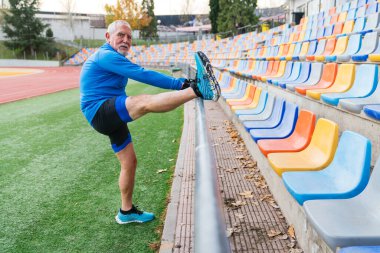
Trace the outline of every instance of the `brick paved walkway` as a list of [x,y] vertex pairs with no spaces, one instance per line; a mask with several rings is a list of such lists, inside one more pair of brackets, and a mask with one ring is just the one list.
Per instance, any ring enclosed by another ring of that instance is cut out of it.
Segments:
[[[218,103],[206,102],[205,104],[207,123],[209,130],[209,139],[214,149],[221,193],[224,211],[224,215],[231,246],[233,252],[277,253],[282,252],[303,252],[296,248],[296,241],[292,238],[293,234],[292,228],[288,226],[279,208],[273,199],[264,179],[260,174],[255,161],[250,156],[237,132],[220,107]],[[194,109],[195,103],[190,102],[185,105],[185,114],[184,133],[182,137],[177,166],[173,182],[172,194],[165,225],[160,252],[193,252],[194,229],[193,204],[194,189],[195,153],[194,147],[195,143],[195,116]]]

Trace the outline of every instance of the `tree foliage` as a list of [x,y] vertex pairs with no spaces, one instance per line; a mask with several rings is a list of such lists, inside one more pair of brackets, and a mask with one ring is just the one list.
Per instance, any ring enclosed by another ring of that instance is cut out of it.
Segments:
[[216,33],[218,33],[218,24],[217,22],[220,9],[219,6],[219,0],[210,0],[209,3],[210,9],[209,18],[211,22],[211,28],[212,26],[211,32],[215,34]]
[[237,32],[237,28],[243,27],[249,25],[255,25],[258,21],[258,17],[254,15],[257,3],[257,0],[219,0],[220,11],[217,19],[217,23],[218,31],[221,32],[233,31],[235,33]]
[[105,4],[106,17],[105,18],[107,26],[111,23],[116,20],[125,20],[130,24],[132,29],[140,30],[140,29],[149,25],[152,19],[153,18],[149,17],[147,12],[143,11],[142,7],[133,0],[117,0],[116,6]]
[[142,3],[142,7],[143,11],[147,13],[147,14],[151,19],[151,21],[148,26],[145,27],[141,29],[141,33],[140,33],[142,38],[147,39],[151,38],[156,39],[158,38],[157,31],[157,20],[154,13],[154,1],[152,0],[143,0]]
[[31,54],[44,48],[49,45],[50,40],[44,36],[44,31],[49,25],[43,24],[40,19],[35,16],[38,9],[39,1],[37,0],[9,0],[9,10],[3,11],[3,20],[2,29],[8,39],[5,43],[6,46],[11,49],[16,49],[20,51],[25,51]]

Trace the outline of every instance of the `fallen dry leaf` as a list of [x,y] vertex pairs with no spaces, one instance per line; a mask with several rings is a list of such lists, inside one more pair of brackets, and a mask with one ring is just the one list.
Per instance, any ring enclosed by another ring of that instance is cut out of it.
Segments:
[[252,193],[254,192],[251,191],[246,191],[239,193],[239,195],[244,197],[245,198],[253,198],[254,197]]
[[167,169],[162,169],[160,170],[159,170],[155,173],[159,174],[167,171]]
[[301,249],[293,249],[293,248],[289,250],[289,253],[303,253],[303,250]]
[[282,240],[287,240],[288,239],[288,235],[284,234],[277,237]]
[[267,231],[267,235],[271,238],[272,238],[281,234],[281,232],[277,230],[271,229],[268,233]]
[[295,239],[295,231],[293,225],[291,225],[290,227],[289,225],[288,232],[289,236],[294,239]]
[[246,203],[245,201],[241,201],[239,200],[230,204],[235,207],[240,207],[247,204]]

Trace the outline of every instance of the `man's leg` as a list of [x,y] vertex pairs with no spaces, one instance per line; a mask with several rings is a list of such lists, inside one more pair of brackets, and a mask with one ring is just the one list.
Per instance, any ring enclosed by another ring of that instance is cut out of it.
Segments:
[[135,120],[146,114],[150,112],[166,112],[172,110],[185,103],[197,97],[192,88],[188,88],[183,90],[177,91],[166,92],[158,94],[152,95],[143,95],[131,96],[127,98],[125,103],[127,110],[131,118]]
[[116,154],[117,157],[120,163],[121,167],[119,178],[119,185],[121,196],[121,209],[128,212],[132,207],[132,197],[134,186],[135,177],[135,173],[137,165],[136,155],[134,150],[133,143],[129,143],[126,147]]

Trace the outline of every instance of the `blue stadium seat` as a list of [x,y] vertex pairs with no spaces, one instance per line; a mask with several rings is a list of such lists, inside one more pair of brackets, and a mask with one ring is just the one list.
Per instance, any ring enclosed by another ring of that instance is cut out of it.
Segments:
[[295,82],[286,84],[286,87],[288,90],[295,91],[295,87],[298,86],[304,86],[311,85],[309,86],[315,85],[318,83],[321,77],[324,64],[319,62],[314,62],[316,63],[311,63],[310,68],[310,73],[309,77],[306,81],[298,83]]
[[378,80],[378,66],[370,64],[363,64],[356,67],[355,80],[353,86],[349,90],[345,92],[339,93],[327,93],[321,95],[321,99],[326,103],[336,106],[338,105],[340,99],[349,98],[359,98],[368,96],[373,93],[376,88]]
[[345,62],[350,61],[352,55],[356,53],[360,50],[361,46],[362,37],[361,34],[354,34],[349,37],[347,48],[344,54],[341,55],[337,55],[337,57],[336,61],[341,62]]
[[273,128],[265,129],[251,129],[250,132],[251,136],[255,142],[262,139],[281,139],[286,138],[292,134],[294,130],[297,121],[298,115],[298,106],[292,103],[287,103],[286,101],[284,114],[281,121],[279,125]]
[[269,104],[274,104],[274,96],[272,95],[268,95],[267,91],[262,90],[261,94],[260,95],[259,101],[256,107],[252,109],[246,109],[236,110],[235,113],[237,115],[254,115],[259,114],[263,112],[266,106],[269,106]]
[[337,251],[337,253],[380,253],[380,245],[378,246],[360,246],[348,247],[342,248]]
[[362,98],[361,98],[341,99],[339,102],[339,106],[346,110],[356,113],[360,113],[362,110],[364,106],[369,105],[379,104],[380,98],[380,86],[378,82],[375,91],[370,95],[366,97]]
[[351,59],[354,61],[362,62],[363,61],[367,61],[368,57],[368,55],[372,53],[376,50],[378,41],[378,33],[376,32],[368,32],[370,33],[366,33],[363,39],[363,41],[359,51],[356,53],[352,55]]
[[301,62],[294,62],[293,65],[290,75],[288,77],[279,79],[272,82],[273,85],[279,86],[281,84],[285,84],[285,83],[297,80],[298,76],[299,77],[301,69]]
[[371,144],[369,140],[361,135],[350,131],[344,131],[341,137],[332,162],[324,169],[319,171],[287,172],[283,173],[282,176],[285,186],[291,194],[301,206],[306,201],[316,199],[344,199],[354,197],[363,191],[367,184],[370,176],[371,154]]
[[[243,121],[243,124],[246,129],[249,130],[253,128],[273,128],[279,125],[281,121],[285,108],[285,100],[277,97],[275,100],[274,106],[273,106],[272,110],[269,115],[267,114],[269,117],[260,119],[259,117],[263,114],[253,115],[248,115],[245,117],[251,116],[251,119],[256,116],[256,118],[252,120],[250,120]],[[265,108],[264,111],[262,112],[265,112]]]
[[309,62],[302,62],[301,65],[301,70],[299,74],[297,79],[293,80],[289,80],[285,82],[281,82],[279,85],[280,87],[285,88],[287,84],[297,84],[297,85],[305,83],[309,78],[311,69],[311,63]]
[[308,219],[312,225],[328,245],[334,250],[338,247],[359,246],[378,246],[380,241],[380,201],[379,197],[380,187],[380,159],[378,159],[376,164],[370,177],[369,183],[362,193],[355,197],[350,199],[316,200],[307,201],[303,204]]
[[[379,120],[380,120],[380,104],[374,104],[376,105],[370,105],[364,106],[363,110],[366,115],[374,119]],[[380,103],[380,101],[378,102]]]

